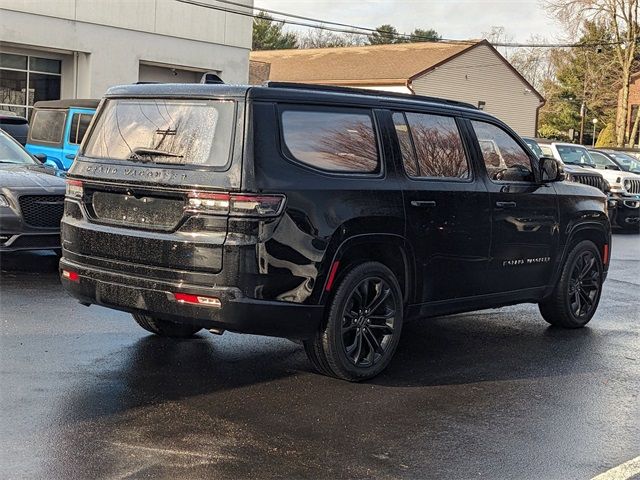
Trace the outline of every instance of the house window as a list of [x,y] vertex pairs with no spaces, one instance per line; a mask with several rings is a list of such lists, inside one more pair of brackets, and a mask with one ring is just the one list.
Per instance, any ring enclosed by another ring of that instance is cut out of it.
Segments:
[[480,110],[484,110],[486,105],[486,102],[484,101],[478,101],[478,109]]
[[21,116],[30,117],[31,111],[35,102],[43,100],[56,100],[60,98],[61,90],[61,60],[6,53],[0,53],[0,110],[11,111]]

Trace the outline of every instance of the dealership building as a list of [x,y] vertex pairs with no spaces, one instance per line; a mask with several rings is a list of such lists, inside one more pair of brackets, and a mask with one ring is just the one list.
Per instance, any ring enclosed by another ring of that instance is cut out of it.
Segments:
[[[250,17],[173,0],[0,0],[0,110],[7,110],[26,116],[36,101],[75,98],[100,98],[111,85],[141,82],[199,82],[204,73],[215,73],[228,83],[247,83],[252,32],[252,21]],[[219,4],[212,0],[198,0],[215,6]],[[250,6],[254,0],[235,0]]]

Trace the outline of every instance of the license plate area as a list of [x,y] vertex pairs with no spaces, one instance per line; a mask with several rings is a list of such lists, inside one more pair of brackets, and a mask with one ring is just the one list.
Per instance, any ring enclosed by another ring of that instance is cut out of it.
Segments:
[[185,200],[178,196],[165,196],[151,195],[144,193],[94,191],[89,193],[89,212],[92,219],[99,222],[130,227],[139,229],[152,230],[172,231],[177,228],[184,216]]

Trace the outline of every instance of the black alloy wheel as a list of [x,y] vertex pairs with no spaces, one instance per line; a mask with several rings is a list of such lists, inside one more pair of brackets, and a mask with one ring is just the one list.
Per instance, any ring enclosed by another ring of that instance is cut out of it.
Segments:
[[397,314],[397,308],[394,297],[391,293],[391,288],[384,279],[377,277],[370,277],[363,280],[353,289],[344,309],[342,327],[342,340],[345,356],[357,367],[371,367],[383,358],[394,333],[395,318]]
[[596,312],[602,291],[603,273],[603,265],[599,250],[595,244],[588,239],[575,244],[568,255],[561,272],[560,277],[553,291],[549,296],[539,303],[539,309],[544,319],[551,324],[566,328],[580,328],[587,324]]
[[573,269],[569,283],[568,295],[571,310],[577,318],[589,317],[597,305],[596,301],[599,297],[601,288],[600,273],[597,264],[598,260],[591,249],[583,252],[579,255],[574,263]]
[[401,289],[393,272],[386,266],[378,262],[369,261],[355,266],[349,266],[341,273],[326,306],[327,310],[325,323],[312,339],[305,340],[304,345],[307,355],[314,366],[320,373],[350,381],[360,381],[372,378],[384,370],[390,362],[398,345],[402,327],[404,306]]

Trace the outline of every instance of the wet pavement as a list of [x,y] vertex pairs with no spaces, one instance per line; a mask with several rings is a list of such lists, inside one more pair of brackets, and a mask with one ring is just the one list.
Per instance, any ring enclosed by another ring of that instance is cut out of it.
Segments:
[[487,478],[586,479],[640,455],[640,235],[614,235],[612,265],[599,310],[587,328],[572,332],[549,327],[532,304],[411,323],[405,327],[397,355],[386,373],[367,383],[352,384],[314,374],[300,346],[287,340],[229,334],[220,337],[201,332],[195,340],[171,341],[150,336],[126,314],[98,307],[84,308],[63,292],[56,275],[57,257],[44,253],[3,256],[0,296],[0,478],[163,478],[180,479],[203,478]]

